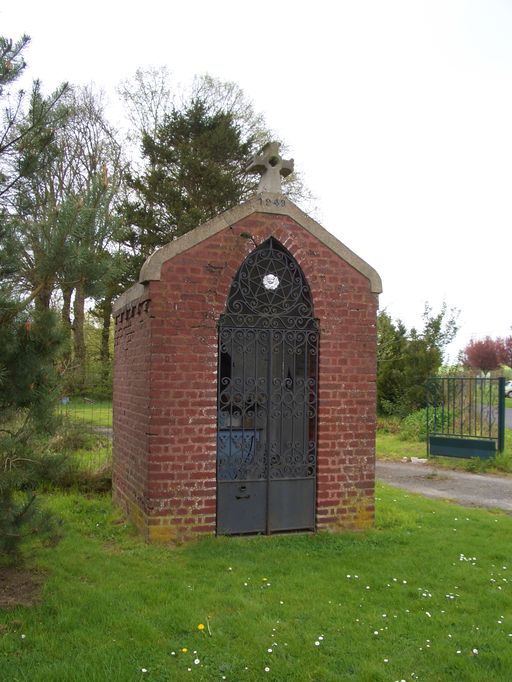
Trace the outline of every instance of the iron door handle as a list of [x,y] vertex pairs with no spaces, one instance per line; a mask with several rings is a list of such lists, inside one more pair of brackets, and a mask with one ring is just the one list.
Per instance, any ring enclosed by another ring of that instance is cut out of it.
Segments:
[[246,494],[248,495],[237,495],[235,496],[237,500],[245,499],[249,499],[250,498],[250,494]]

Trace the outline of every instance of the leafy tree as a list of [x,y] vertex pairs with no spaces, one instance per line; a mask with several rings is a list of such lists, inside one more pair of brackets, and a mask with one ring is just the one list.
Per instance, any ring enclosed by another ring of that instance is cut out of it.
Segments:
[[499,353],[499,348],[495,340],[491,339],[489,336],[481,340],[471,340],[463,352],[463,361],[465,365],[487,372],[498,368],[500,364]]
[[509,336],[503,339],[503,346],[501,360],[502,364],[506,365],[507,367],[512,368],[512,336]]
[[[36,300],[41,307],[48,308],[59,289],[62,302],[62,320],[70,338],[72,335],[73,361],[79,381],[83,381],[85,362],[84,315],[86,298],[102,295],[111,264],[110,249],[115,221],[112,215],[113,205],[121,178],[120,149],[115,138],[115,133],[105,119],[101,97],[88,88],[69,88],[59,102],[59,111],[63,111],[61,125],[53,131],[52,139],[38,167],[21,179],[12,195],[13,215],[13,236],[19,245],[21,257],[16,277],[18,286],[37,293]],[[22,161],[27,153],[26,145],[16,148]],[[71,359],[71,337],[67,358]]]
[[462,352],[461,359],[464,365],[476,369],[486,372],[498,369],[502,365],[512,366],[512,337],[492,339],[488,336],[483,339],[475,340],[472,339]]
[[138,145],[142,135],[146,134],[151,136],[155,135],[165,116],[173,110],[173,97],[171,89],[170,74],[166,66],[158,68],[138,69],[132,79],[122,81],[118,89],[118,93],[125,106],[125,110],[130,126],[128,133],[128,140]]
[[378,362],[377,377],[378,409],[381,413],[405,415],[425,405],[425,384],[428,378],[435,375],[441,367],[446,347],[453,339],[457,331],[456,311],[448,311],[444,303],[439,314],[433,314],[432,309],[426,304],[423,315],[423,329],[419,331],[413,328],[409,332],[401,321],[394,322],[386,311],[380,312],[378,318],[378,347],[377,358]]
[[127,117],[131,127],[127,134],[130,142],[140,143],[144,135],[155,137],[164,120],[176,111],[185,111],[193,101],[200,101],[208,113],[213,114],[220,111],[230,115],[239,127],[243,139],[254,138],[256,146],[261,147],[270,140],[271,134],[266,125],[263,114],[256,112],[252,103],[236,83],[223,81],[207,75],[195,76],[190,87],[186,88],[174,86],[168,69],[164,66],[159,68],[137,69],[134,78],[121,82],[118,92],[124,104]]
[[[65,91],[65,85],[49,98],[41,96],[40,85],[36,82],[32,89],[29,114],[23,112],[24,95],[18,94],[14,108],[6,104],[0,134],[0,436],[0,554],[18,558],[20,545],[27,536],[53,533],[56,525],[55,519],[38,506],[34,491],[38,483],[52,475],[61,462],[46,452],[37,439],[38,435],[50,426],[56,384],[55,359],[61,343],[54,313],[43,306],[33,304],[43,295],[46,281],[43,276],[39,287],[26,290],[15,277],[22,266],[22,249],[16,237],[17,216],[13,199],[23,184],[42,168],[60,123],[59,102]],[[6,87],[13,83],[24,67],[22,53],[29,40],[26,36],[16,43],[0,36],[0,100],[7,98]]]
[[[0,202],[2,249],[10,258],[3,258],[4,275],[3,287],[15,287],[19,302],[18,309],[21,310],[33,300],[44,305],[51,294],[52,265],[58,257],[60,246],[58,238],[52,245],[46,243],[32,253],[32,267],[39,270],[40,275],[37,281],[23,275],[24,266],[21,259],[22,246],[19,233],[20,215],[26,208],[26,202],[18,201],[23,189],[42,168],[53,153],[53,144],[56,132],[63,123],[67,114],[61,103],[69,87],[64,84],[49,97],[43,97],[40,83],[36,80],[28,97],[23,90],[12,96],[6,87],[12,83],[25,66],[21,53],[30,40],[25,36],[15,43],[5,38],[0,38],[0,55],[2,80],[0,84],[0,98],[5,102],[0,139]],[[28,98],[28,112],[24,109]],[[0,324],[3,317],[0,309]]]
[[399,359],[403,357],[404,351],[407,344],[407,331],[400,319],[395,323],[386,311],[380,311],[377,320],[377,332],[378,340],[377,355],[378,367],[377,374],[378,408],[381,413],[392,413],[397,411],[403,400],[404,378],[404,368]]
[[[0,208],[3,213],[13,208],[10,204],[13,192],[24,178],[30,175],[40,164],[45,152],[50,148],[54,132],[58,126],[57,105],[67,91],[67,84],[62,85],[48,99],[42,96],[39,80],[34,82],[30,95],[30,111],[27,115],[24,111],[27,95],[22,89],[13,95],[8,88],[23,71],[26,65],[22,55],[23,51],[30,41],[28,35],[15,42],[0,35],[0,97],[3,103],[0,142]],[[20,155],[19,150],[24,148],[24,154]]]
[[[127,107],[128,118],[140,137],[142,157],[141,164],[135,160],[128,184],[130,192],[123,204],[124,228],[119,238],[134,257],[132,272],[135,279],[145,258],[155,249],[247,198],[256,191],[257,179],[244,171],[247,162],[256,151],[275,137],[266,126],[263,116],[256,111],[239,86],[231,82],[224,82],[206,75],[196,77],[187,92],[173,88],[168,71],[164,68],[137,71],[135,78],[122,84],[120,94]],[[286,178],[284,191],[293,199],[304,202],[312,200],[297,172]]]
[[125,228],[121,238],[137,257],[134,272],[138,271],[144,259],[156,248],[185,233],[224,210],[238,203],[247,195],[248,183],[243,167],[255,148],[253,138],[243,139],[240,127],[231,114],[219,110],[211,113],[203,101],[195,99],[183,111],[174,109],[157,128],[154,136],[143,134],[143,154],[148,163],[145,172],[140,176],[128,179],[134,195],[124,205]]
[[112,299],[118,292],[123,270],[119,246],[116,241],[118,218],[116,208],[123,185],[125,163],[117,132],[107,121],[101,94],[94,93],[90,88],[74,89],[73,116],[66,137],[63,141],[63,149],[81,169],[80,175],[71,185],[71,197],[78,197],[79,214],[70,233],[76,254],[68,263],[61,286],[64,302],[74,289],[72,330],[73,338],[74,364],[77,368],[79,383],[83,383],[86,364],[86,347],[84,329],[86,298],[94,298],[103,313],[103,333],[104,341],[101,352],[102,372],[106,381],[110,375],[110,352],[108,342],[110,327]]
[[[253,138],[255,149],[260,149],[267,143],[280,138],[268,128],[263,114],[256,111],[253,104],[247,97],[238,84],[230,81],[222,81],[207,74],[194,77],[191,89],[191,99],[198,99],[204,102],[208,110],[212,112],[221,110],[231,115],[239,126],[244,139]],[[300,169],[295,169],[293,173],[282,180],[283,192],[291,199],[296,202],[308,213],[315,213],[314,197],[304,182]],[[254,179],[249,176],[247,182],[246,196],[253,193],[255,186]],[[289,153],[289,149],[285,141],[280,140],[281,154],[286,157]]]

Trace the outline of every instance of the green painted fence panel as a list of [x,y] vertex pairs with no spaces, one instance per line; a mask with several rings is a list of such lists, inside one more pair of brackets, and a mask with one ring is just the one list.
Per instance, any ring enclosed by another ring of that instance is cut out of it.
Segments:
[[481,439],[473,439],[457,437],[439,436],[429,435],[429,454],[432,456],[441,456],[465,458],[478,457],[484,459],[491,458],[496,455],[496,440],[492,439],[487,440]]

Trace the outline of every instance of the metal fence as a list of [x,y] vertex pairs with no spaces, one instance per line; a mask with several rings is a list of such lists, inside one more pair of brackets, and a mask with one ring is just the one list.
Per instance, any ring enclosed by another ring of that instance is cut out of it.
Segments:
[[111,468],[112,454],[112,398],[107,396],[98,397],[86,395],[82,389],[79,395],[63,395],[60,399],[56,409],[56,415],[58,419],[58,427],[54,442],[56,449],[66,453],[72,458],[78,470],[90,473],[103,472]]
[[427,385],[427,417],[429,454],[460,457],[491,457],[504,449],[505,386],[503,378],[472,378],[447,377],[430,379]]

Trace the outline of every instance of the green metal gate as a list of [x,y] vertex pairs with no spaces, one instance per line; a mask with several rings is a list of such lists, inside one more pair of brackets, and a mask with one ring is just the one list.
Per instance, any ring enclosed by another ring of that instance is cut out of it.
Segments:
[[474,457],[491,458],[504,449],[505,407],[505,378],[468,378],[446,377],[430,379],[427,383],[427,409],[428,455],[433,456],[448,456],[466,458]]

